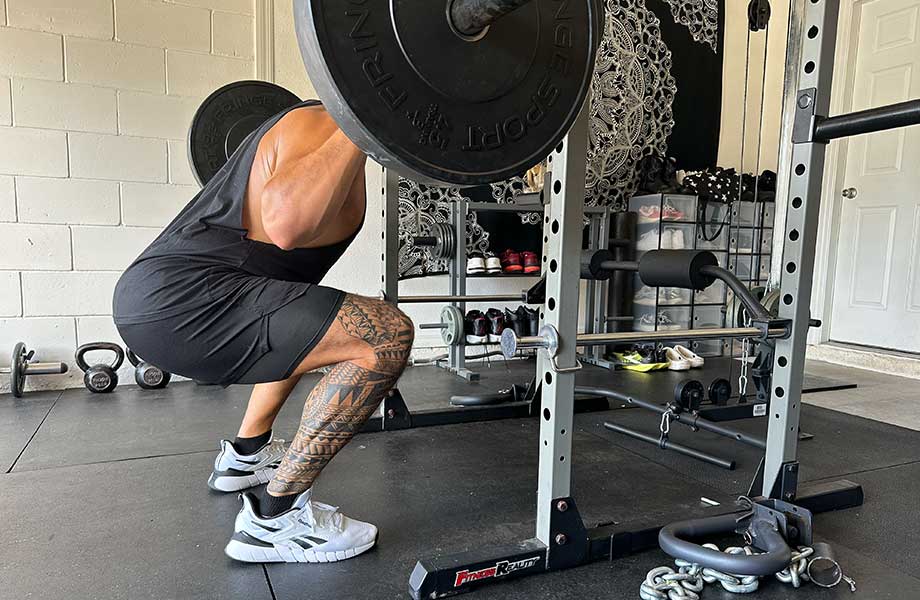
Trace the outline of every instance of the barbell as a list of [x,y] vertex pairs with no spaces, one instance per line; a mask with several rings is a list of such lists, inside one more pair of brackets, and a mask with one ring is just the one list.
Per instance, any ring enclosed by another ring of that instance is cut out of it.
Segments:
[[297,37],[308,74],[326,109],[345,134],[365,153],[380,164],[419,182],[477,186],[517,176],[544,159],[564,138],[582,108],[590,88],[596,53],[603,31],[603,4],[601,0],[294,0]]

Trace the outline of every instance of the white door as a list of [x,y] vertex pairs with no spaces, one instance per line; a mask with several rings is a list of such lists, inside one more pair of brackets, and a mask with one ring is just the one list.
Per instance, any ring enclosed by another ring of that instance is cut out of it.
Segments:
[[[845,170],[837,192],[842,195],[832,318],[830,336],[832,340],[920,353],[920,126],[849,138]],[[856,45],[852,92],[852,111],[920,98],[920,0],[875,0],[854,3],[855,26],[851,43]]]

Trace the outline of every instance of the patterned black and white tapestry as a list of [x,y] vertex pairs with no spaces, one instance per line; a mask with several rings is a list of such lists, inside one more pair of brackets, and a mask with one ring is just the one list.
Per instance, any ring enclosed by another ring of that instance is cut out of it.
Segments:
[[[639,181],[638,163],[651,154],[676,156],[680,165],[682,157],[696,169],[699,161],[714,163],[718,145],[718,130],[721,95],[720,7],[724,0],[606,0],[606,25],[592,84],[586,196],[587,206],[609,206],[614,210],[624,210]],[[479,188],[436,188],[400,179],[400,239],[399,270],[402,278],[446,272],[447,261],[433,259],[426,250],[412,247],[411,238],[426,234],[434,222],[448,222],[450,202],[464,197],[473,201],[511,202],[526,188],[522,178],[517,178]],[[490,234],[479,222],[481,217],[471,213],[467,226],[467,243],[469,252],[500,252],[508,244],[493,248]],[[538,216],[522,214],[519,237],[539,243],[541,236]],[[680,120],[677,114],[690,114],[704,107],[715,114]],[[700,103],[700,90],[712,97],[708,103]],[[502,237],[515,234],[502,226]],[[702,78],[697,71],[702,61],[705,65]],[[523,240],[517,249],[535,249],[527,247]],[[689,92],[682,93],[682,81]],[[696,122],[684,125],[683,120]]]

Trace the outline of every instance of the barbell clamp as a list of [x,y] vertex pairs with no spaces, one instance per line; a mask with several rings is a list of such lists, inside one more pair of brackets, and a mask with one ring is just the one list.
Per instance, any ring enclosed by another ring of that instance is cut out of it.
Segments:
[[[752,318],[750,326],[759,330],[758,340],[766,342],[770,339],[787,339],[791,336],[793,323],[791,319],[782,319],[778,318],[764,319]],[[784,333],[778,336],[775,334],[776,330],[782,330]]]

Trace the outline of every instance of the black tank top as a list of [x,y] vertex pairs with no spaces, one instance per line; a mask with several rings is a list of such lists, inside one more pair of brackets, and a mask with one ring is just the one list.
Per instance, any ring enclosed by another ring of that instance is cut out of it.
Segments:
[[299,284],[318,284],[349,246],[361,228],[344,241],[325,247],[284,250],[274,245],[248,239],[248,232],[242,225],[244,204],[251,170],[260,141],[267,131],[291,110],[319,105],[319,101],[304,101],[273,117],[246,138],[224,166],[123,274],[116,287],[113,310],[116,323],[126,324],[150,322],[193,311],[209,304],[227,304],[246,297],[248,305],[263,313],[273,312],[306,292],[307,287],[302,285],[271,285],[277,281]]

